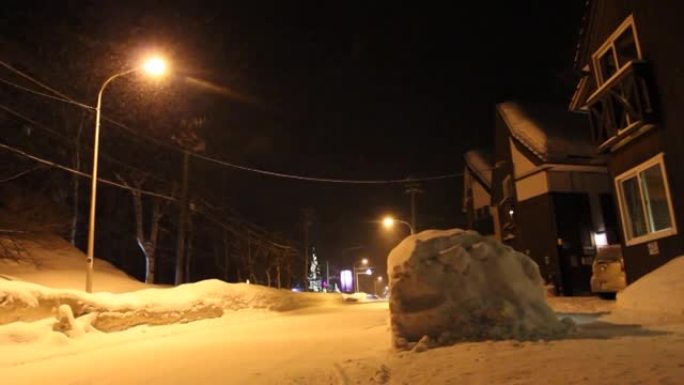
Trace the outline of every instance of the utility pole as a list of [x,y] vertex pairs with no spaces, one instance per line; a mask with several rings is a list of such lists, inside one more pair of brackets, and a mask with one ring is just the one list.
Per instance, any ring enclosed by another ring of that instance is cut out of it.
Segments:
[[311,208],[307,208],[302,211],[304,244],[303,246],[304,258],[304,265],[303,269],[304,273],[303,277],[305,289],[309,287],[309,282],[308,278],[309,274],[309,262],[310,240],[310,228],[314,221],[315,211]]
[[411,226],[413,230],[417,232],[416,219],[416,194],[420,194],[425,191],[421,189],[419,184],[413,182],[405,185],[405,193],[410,195],[411,216],[410,221],[411,219]]
[[189,161],[189,153],[187,150],[183,152],[183,162],[182,185],[178,226],[177,239],[177,250],[175,276],[175,285],[179,285],[185,282],[185,270],[186,266],[185,261],[185,251],[186,229],[188,210],[188,183]]
[[326,286],[328,287],[325,289],[329,291],[330,285],[329,265],[329,262],[326,258]]
[[177,248],[175,278],[175,285],[179,285],[185,282],[187,278],[187,268],[188,262],[186,262],[187,255],[186,251],[187,227],[189,211],[190,207],[189,202],[189,194],[188,190],[189,178],[190,157],[191,153],[203,151],[207,144],[197,135],[196,131],[204,125],[205,121],[203,117],[195,118],[181,121],[181,129],[171,138],[184,149],[183,158],[180,205],[177,238]]

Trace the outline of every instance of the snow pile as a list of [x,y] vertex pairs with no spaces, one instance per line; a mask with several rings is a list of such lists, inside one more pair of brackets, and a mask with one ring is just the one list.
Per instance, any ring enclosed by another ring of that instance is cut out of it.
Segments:
[[[65,330],[73,330],[73,324],[70,320],[69,313],[76,318],[87,315],[95,328],[105,331],[115,331],[142,324],[160,324],[185,323],[200,319],[220,317],[225,310],[262,309],[277,311],[287,311],[315,305],[322,306],[344,302],[339,294],[324,295],[309,293],[296,293],[255,285],[226,283],[218,280],[207,280],[196,283],[183,285],[172,288],[150,289],[120,294],[110,293],[89,293],[65,289],[53,289],[25,282],[9,281],[0,281],[0,325],[17,321],[32,321],[57,316],[64,325]],[[68,307],[69,311],[64,310],[64,306]]]
[[637,280],[617,295],[617,307],[621,309],[656,315],[662,320],[683,321],[684,317],[684,281],[682,274],[684,270],[684,256],[679,256],[657,269]]
[[[58,236],[46,233],[26,233],[22,234],[0,234],[0,278],[4,276],[10,279],[30,282],[53,288],[72,289],[82,290],[85,286],[85,277],[86,257],[82,252],[69,243]],[[129,276],[106,261],[96,258],[94,264],[93,291],[124,292],[149,288],[155,286],[144,284]]]
[[388,272],[391,287],[390,300],[391,321],[395,346],[403,349],[418,341],[416,348],[465,340],[506,339],[545,339],[562,337],[575,327],[570,321],[559,321],[552,310],[546,303],[538,266],[528,257],[490,238],[482,236],[476,232],[454,229],[445,231],[429,230],[404,239],[388,256]]

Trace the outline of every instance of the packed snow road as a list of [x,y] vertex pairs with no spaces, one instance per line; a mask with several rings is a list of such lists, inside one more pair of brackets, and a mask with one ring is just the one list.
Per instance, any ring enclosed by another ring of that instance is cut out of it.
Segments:
[[606,311],[593,301],[563,299],[558,306],[576,319],[580,327],[578,334],[569,339],[534,342],[502,341],[469,342],[422,352],[395,352],[391,350],[387,304],[382,302],[318,307],[282,313],[248,310],[230,312],[220,318],[179,325],[149,327],[143,326],[116,333],[89,333],[79,338],[70,339],[57,332],[45,333],[45,321],[5,325],[0,330],[0,370],[4,384],[188,384],[508,384],[679,384],[684,378],[684,325],[678,324],[648,328],[597,321],[598,311]]

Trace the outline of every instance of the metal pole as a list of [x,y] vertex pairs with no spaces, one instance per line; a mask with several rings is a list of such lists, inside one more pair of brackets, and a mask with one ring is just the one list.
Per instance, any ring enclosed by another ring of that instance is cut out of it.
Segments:
[[409,228],[410,234],[413,235],[415,234],[415,230],[413,226],[409,223],[405,221],[396,219],[395,221],[401,223],[405,225]]
[[330,261],[326,260],[326,280],[327,290],[329,291],[330,286],[329,271],[329,262]]
[[179,285],[183,283],[186,277],[185,270],[185,262],[186,254],[185,250],[186,230],[188,207],[188,181],[189,159],[189,152],[185,149],[183,160],[182,188],[181,197],[177,239],[177,253],[176,260],[175,285]]
[[416,227],[416,217],[417,215],[416,210],[416,194],[422,193],[423,191],[417,183],[411,183],[405,186],[405,193],[410,195],[411,222],[410,227],[414,230]]
[[[412,190],[410,194],[411,202],[411,228],[415,228],[416,224],[416,207],[415,192]],[[410,232],[413,233],[413,232],[414,231]]]
[[136,71],[136,68],[113,75],[106,80],[102,85],[98,93],[96,111],[93,152],[93,169],[91,179],[91,196],[89,218],[88,238],[86,260],[86,292],[91,293],[93,284],[93,274],[94,254],[95,236],[96,214],[97,190],[98,161],[99,159],[99,139],[102,101],[104,90],[109,83],[116,78]]

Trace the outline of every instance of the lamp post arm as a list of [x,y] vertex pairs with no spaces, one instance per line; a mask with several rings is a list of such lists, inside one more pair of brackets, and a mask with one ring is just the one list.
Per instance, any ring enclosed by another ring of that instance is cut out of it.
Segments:
[[401,223],[405,225],[409,228],[410,232],[411,235],[415,234],[415,232],[413,226],[409,223],[405,221],[399,219],[395,219],[395,221]]
[[91,179],[91,196],[88,233],[87,256],[86,260],[87,264],[86,279],[86,292],[92,292],[94,253],[96,208],[97,192],[98,165],[99,153],[99,140],[101,113],[102,97],[107,86],[116,78],[127,75],[136,71],[138,69],[130,69],[111,76],[103,82],[98,93],[96,109],[93,154],[93,169]]

